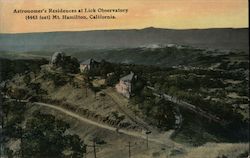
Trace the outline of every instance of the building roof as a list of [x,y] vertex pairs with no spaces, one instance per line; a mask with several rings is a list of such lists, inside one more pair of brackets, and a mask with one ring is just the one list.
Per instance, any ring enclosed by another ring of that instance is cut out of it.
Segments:
[[90,65],[92,63],[99,63],[99,62],[91,58],[89,59],[88,59],[84,61],[80,62],[80,64],[86,65]]
[[93,59],[88,59],[86,60],[81,62],[80,64],[88,65],[91,64],[92,61],[93,63]]
[[136,75],[132,72],[129,72],[131,73],[121,78],[120,80],[125,81],[132,81],[135,76]]

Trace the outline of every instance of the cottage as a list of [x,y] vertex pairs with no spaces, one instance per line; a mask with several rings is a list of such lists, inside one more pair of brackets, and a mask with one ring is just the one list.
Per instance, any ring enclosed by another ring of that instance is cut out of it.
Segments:
[[93,59],[87,59],[89,60],[82,61],[80,64],[80,71],[83,72],[84,72],[96,69],[100,67],[100,63],[96,61]]
[[128,98],[130,98],[133,91],[133,87],[134,83],[137,79],[137,75],[136,75],[132,72],[131,71],[129,75],[125,76],[120,79],[118,85],[117,83],[115,87],[117,91],[117,92]]

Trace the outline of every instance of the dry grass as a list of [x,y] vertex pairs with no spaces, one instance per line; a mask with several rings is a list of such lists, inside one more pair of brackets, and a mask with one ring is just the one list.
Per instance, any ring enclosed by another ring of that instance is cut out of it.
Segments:
[[[130,141],[131,145],[131,152],[132,158],[148,158],[152,157],[153,153],[159,153],[160,155],[165,157],[165,155],[161,149],[162,149],[162,145],[157,144],[151,142],[150,145],[149,150],[147,149],[145,140],[140,139],[126,135],[117,133],[113,131],[111,131],[94,126],[80,121],[76,119],[66,115],[53,109],[50,109],[46,107],[39,107],[40,111],[54,115],[57,119],[61,119],[69,123],[70,125],[70,129],[66,131],[68,132],[66,133],[73,134],[77,134],[86,144],[90,145],[87,149],[88,154],[87,155],[88,158],[94,158],[93,155],[92,140],[95,136],[106,142],[105,144],[97,144],[97,148],[96,149],[97,153],[97,157],[108,158],[127,158],[128,156],[128,144]],[[166,149],[166,152],[168,152],[168,149]]]
[[[62,119],[70,124],[71,128],[66,132],[73,134],[78,134],[85,143],[90,144],[93,142],[91,140],[93,136],[97,136],[105,141],[108,144],[101,145],[98,147],[97,152],[98,157],[109,158],[123,158],[128,157],[128,142],[131,142],[132,145],[131,150],[133,158],[152,158],[150,157],[165,158],[171,157],[178,158],[212,158],[221,157],[223,154],[229,158],[237,158],[241,154],[249,151],[249,143],[208,143],[202,146],[198,147],[190,147],[186,146],[181,149],[176,148],[178,147],[169,147],[168,145],[164,146],[158,144],[150,143],[149,149],[146,148],[146,144],[145,140],[143,140],[109,131],[87,124],[61,114],[56,111],[49,109],[39,107],[35,107],[46,113],[54,114],[57,118]],[[108,116],[113,111],[118,111],[116,104],[109,96],[95,96],[93,92],[89,89],[85,89],[84,83],[81,88],[76,88],[69,84],[59,87],[55,87],[51,81],[40,79],[36,81],[41,83],[42,88],[47,90],[49,95],[52,99],[56,99],[63,100],[67,102],[71,103],[80,108],[86,108],[96,113],[104,116]],[[91,152],[91,148],[89,148],[90,152],[86,157],[93,157],[93,152]],[[23,86],[21,83],[19,87]],[[87,90],[87,96],[85,95]]]
[[92,82],[93,86],[96,87],[100,87],[105,85],[105,79],[94,79]]
[[189,151],[188,152],[186,156],[183,157],[188,158],[215,158],[219,156],[221,157],[223,155],[227,156],[229,158],[236,158],[241,154],[247,152],[249,152],[249,143],[208,143],[200,147],[194,148]]

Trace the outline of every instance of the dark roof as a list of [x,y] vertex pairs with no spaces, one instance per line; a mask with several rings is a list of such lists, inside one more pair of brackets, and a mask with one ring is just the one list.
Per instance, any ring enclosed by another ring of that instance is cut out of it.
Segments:
[[99,63],[99,62],[91,58],[89,59],[88,59],[84,61],[80,62],[80,64],[86,65],[90,65],[92,63]]
[[80,64],[89,65],[93,59],[88,59],[86,60],[81,62]]
[[120,80],[125,81],[132,81],[135,75],[133,72],[129,72],[131,73],[121,78]]

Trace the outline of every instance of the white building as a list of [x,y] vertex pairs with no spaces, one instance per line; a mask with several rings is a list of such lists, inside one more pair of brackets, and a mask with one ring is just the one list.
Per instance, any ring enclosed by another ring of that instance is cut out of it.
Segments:
[[132,93],[133,87],[133,83],[137,78],[137,76],[132,72],[130,72],[130,74],[125,76],[120,79],[118,85],[117,83],[115,87],[117,91],[117,92],[128,98],[130,98]]

